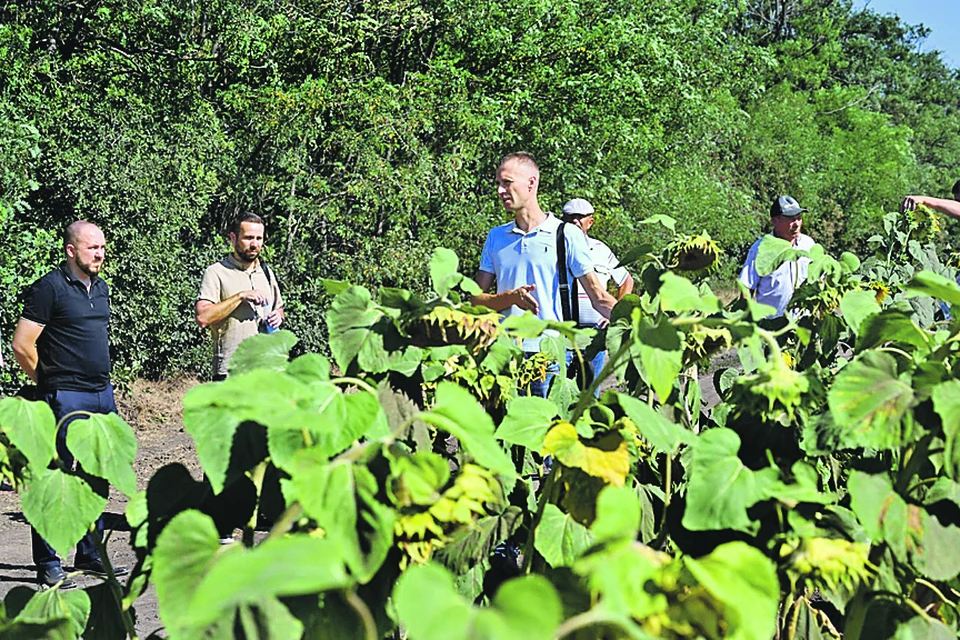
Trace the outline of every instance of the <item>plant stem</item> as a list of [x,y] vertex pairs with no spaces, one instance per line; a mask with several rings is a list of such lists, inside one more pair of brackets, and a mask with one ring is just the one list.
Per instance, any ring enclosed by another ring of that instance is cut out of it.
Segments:
[[242,539],[245,546],[252,547],[254,542],[254,533],[258,518],[260,502],[262,498],[262,490],[264,477],[268,462],[265,460],[258,463],[250,473],[250,478],[256,489],[257,500],[251,517],[243,531]]
[[946,597],[938,587],[932,583],[922,578],[917,578],[916,582],[926,587],[932,591],[946,604],[956,609],[957,608],[957,604],[947,599]]
[[560,465],[558,461],[554,461],[554,464],[544,483],[543,488],[534,518],[530,525],[528,537],[524,551],[524,557],[522,573],[529,573],[535,548],[534,544],[536,529],[542,518],[546,506],[550,500],[559,470]]
[[341,377],[339,378],[331,379],[330,382],[336,385],[354,385],[376,396],[377,392],[375,388],[365,381],[358,378],[350,377]]
[[626,620],[595,609],[571,617],[563,622],[554,634],[553,640],[559,640],[580,630],[598,624],[607,624],[615,626],[626,632],[628,636],[636,640],[646,640],[649,636],[641,633]]
[[610,376],[619,364],[619,362],[629,351],[631,346],[629,342],[623,342],[617,352],[607,362],[599,374],[597,374],[589,387],[581,392],[576,407],[571,415],[570,422],[575,424],[594,399],[596,391],[605,379]]
[[357,594],[353,588],[344,592],[345,599],[356,612],[362,621],[367,640],[378,640],[378,635],[375,621],[369,608],[365,602]]
[[[672,476],[673,454],[667,454],[664,475],[664,503],[663,514],[661,522],[661,531],[666,531],[667,511],[671,503],[672,493]],[[658,539],[660,536],[658,533]]]
[[303,508],[299,501],[295,501],[285,509],[272,528],[265,539],[264,542],[284,536],[293,526],[303,514]]
[[110,592],[120,614],[121,620],[128,636],[132,640],[137,640],[137,635],[135,625],[129,610],[125,609],[123,605],[123,588],[117,580],[114,570],[103,543],[96,531],[95,524],[90,527],[91,537],[97,550],[98,555],[107,575],[105,579],[109,586]]

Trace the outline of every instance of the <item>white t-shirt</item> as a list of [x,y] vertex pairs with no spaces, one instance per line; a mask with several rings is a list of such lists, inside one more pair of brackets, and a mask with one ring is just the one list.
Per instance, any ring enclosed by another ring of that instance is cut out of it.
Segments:
[[[811,259],[802,257],[796,262],[791,261],[785,262],[771,274],[764,276],[758,276],[755,264],[759,247],[764,238],[760,238],[751,246],[739,279],[754,295],[758,302],[774,307],[777,311],[770,318],[783,316],[797,286],[806,280]],[[801,250],[810,250],[816,243],[812,238],[801,233],[793,243],[793,248]]]
[[[586,237],[588,246],[594,265],[594,270],[600,282],[602,288],[606,290],[608,283],[612,278],[618,287],[626,280],[629,274],[624,267],[617,267],[619,261],[608,246],[603,242],[594,238]],[[578,299],[579,311],[578,322],[582,325],[593,325],[599,322],[603,316],[595,310],[588,296],[581,286],[578,286]]]

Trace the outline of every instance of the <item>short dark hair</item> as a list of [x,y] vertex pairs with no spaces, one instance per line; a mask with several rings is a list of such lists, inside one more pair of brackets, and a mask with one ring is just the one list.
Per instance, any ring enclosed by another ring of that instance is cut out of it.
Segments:
[[228,230],[229,232],[239,236],[240,232],[241,224],[245,222],[250,222],[259,224],[265,226],[263,219],[259,216],[251,212],[246,212],[236,217]]
[[951,191],[953,196],[955,200],[960,200],[960,180],[957,180],[954,184]]
[[532,153],[522,151],[510,153],[502,157],[499,165],[502,166],[509,161],[515,161],[533,168],[538,175],[539,173],[539,167]]

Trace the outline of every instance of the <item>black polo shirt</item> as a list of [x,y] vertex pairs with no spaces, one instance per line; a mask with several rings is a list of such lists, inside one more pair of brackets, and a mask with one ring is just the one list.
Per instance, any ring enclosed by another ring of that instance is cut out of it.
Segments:
[[32,284],[26,294],[22,317],[45,326],[37,341],[39,360],[37,370],[39,387],[43,390],[101,391],[107,387],[111,370],[108,336],[108,325],[110,313],[108,285],[100,278],[94,278],[89,293],[84,282],[73,277],[66,264],[63,264]]

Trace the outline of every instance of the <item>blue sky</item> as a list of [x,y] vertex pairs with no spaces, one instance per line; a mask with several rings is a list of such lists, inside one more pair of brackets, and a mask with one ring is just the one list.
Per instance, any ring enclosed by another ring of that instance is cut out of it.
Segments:
[[923,50],[941,50],[943,58],[948,65],[954,68],[960,67],[960,40],[957,30],[960,25],[960,0],[854,0],[854,8],[860,8],[865,5],[875,12],[882,14],[896,14],[909,24],[922,24],[931,29],[931,33],[923,44]]

